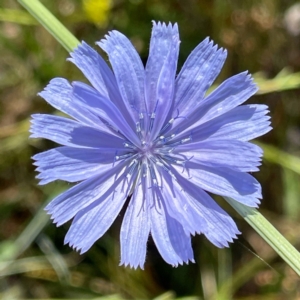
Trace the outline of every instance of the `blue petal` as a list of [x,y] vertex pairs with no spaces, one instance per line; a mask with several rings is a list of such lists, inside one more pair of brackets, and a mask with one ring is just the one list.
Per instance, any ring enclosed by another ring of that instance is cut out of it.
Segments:
[[235,169],[238,171],[247,172],[251,172],[258,171],[258,167],[261,163],[261,157],[263,153],[262,149],[257,145],[237,140],[208,140],[210,139],[204,141],[179,145],[173,151],[173,153],[178,153],[180,158],[188,159],[192,162],[204,165],[218,168],[219,167],[227,167]]
[[196,232],[200,234],[202,230],[206,228],[206,220],[202,216],[198,214],[196,210],[191,206],[189,201],[187,201],[186,195],[184,191],[177,181],[173,181],[173,178],[162,170],[160,175],[162,188],[157,191],[160,197],[165,204],[167,212],[170,216],[178,221],[182,226],[186,234],[190,234],[195,235]]
[[[71,57],[68,60],[75,64],[82,72],[84,75],[98,92],[105,97],[109,97],[108,88],[107,90],[106,82],[110,82],[112,86],[111,85],[111,90],[117,87],[114,76],[112,72],[102,57],[91,47],[84,42],[81,43],[74,51],[70,53]],[[103,78],[106,77],[106,80]]]
[[182,212],[183,210],[190,211],[188,220],[196,232],[202,233],[215,245],[221,248],[228,247],[228,242],[232,242],[236,235],[240,233],[231,217],[221,208],[216,203],[209,195],[200,188],[191,182],[191,181],[184,178],[177,172],[175,172],[178,182],[183,189],[182,191],[176,189],[176,183],[174,183],[174,189],[178,190],[176,191],[177,200],[179,205],[178,209]]
[[185,115],[183,115],[187,118],[176,120],[176,126],[173,127],[173,131],[176,131],[178,127],[182,130],[192,125],[197,126],[217,117],[231,110],[239,105],[243,103],[253,95],[258,89],[251,76],[246,73],[248,72],[244,72],[230,78],[225,81],[219,86],[210,94],[204,99],[195,103],[196,107],[192,106],[190,111],[186,111]]
[[206,122],[223,114],[242,104],[258,91],[258,87],[253,81],[253,77],[247,73],[249,72],[244,72],[233,76],[226,80],[220,85],[210,94],[203,100],[204,108],[209,107],[209,109],[201,120],[202,123]]
[[73,62],[83,73],[93,86],[100,94],[106,98],[110,99],[122,112],[128,122],[133,126],[133,121],[129,115],[119,91],[115,76],[102,57],[92,48],[83,41],[71,54],[69,61]]
[[[218,247],[228,247],[228,242],[232,242],[236,235],[240,233],[231,217],[215,203],[213,199],[205,192],[200,188],[194,184],[188,179],[183,178],[174,168],[170,168],[173,176],[162,169],[160,175],[162,188],[158,190],[158,191],[166,206],[167,210],[171,217],[177,220],[182,225],[185,232],[189,234],[202,233],[214,244]],[[176,180],[172,177],[175,176]]]
[[[111,169],[115,159],[116,153],[113,151],[103,149],[94,149],[66,147],[59,147],[48,151],[37,154],[32,158],[37,161],[33,164],[39,168],[35,169],[41,173],[36,177],[41,179],[40,184],[45,184],[55,180],[64,180],[70,182],[77,182],[94,176],[104,171]],[[122,153],[118,153],[119,156]]]
[[[163,67],[167,59],[170,52],[173,47],[177,48],[177,55],[178,57],[179,40],[179,36],[177,23],[173,27],[170,23],[168,26],[164,23],[157,23],[153,22],[153,26],[150,43],[149,55],[146,66],[145,75],[145,89],[146,101],[148,112],[153,112],[154,110],[157,99],[156,95],[158,82]],[[177,62],[177,57],[173,60]],[[173,73],[173,78],[175,75]]]
[[159,74],[157,83],[156,92],[154,95],[150,95],[155,99],[155,106],[153,110],[148,112],[154,117],[153,126],[150,133],[150,139],[156,138],[158,134],[167,120],[167,118],[171,113],[170,109],[172,108],[174,99],[174,95],[175,79],[177,64],[179,48],[179,36],[175,33],[172,37],[172,43],[170,47],[169,51],[163,63]]
[[198,126],[194,127],[192,126],[179,134],[171,143],[179,141],[184,137],[191,136],[193,142],[201,141],[207,139],[213,140],[226,139],[226,140],[233,139],[244,141],[248,141],[258,137],[270,131],[271,130],[269,118],[267,115],[268,111],[268,107],[264,105],[244,105],[235,108],[228,112],[218,117]]
[[120,265],[130,266],[136,269],[139,265],[143,270],[146,256],[146,252],[147,242],[150,230],[150,216],[149,212],[151,200],[151,192],[147,185],[146,190],[144,190],[142,184],[137,184],[127,209],[122,223],[120,235],[121,249],[121,260]]
[[104,148],[118,150],[125,150],[123,143],[125,141],[115,136],[101,131],[92,127],[84,126],[77,122],[63,117],[41,114],[33,114],[31,122],[32,124],[30,130],[31,134],[30,138],[43,138],[48,139],[62,145],[68,146],[79,147],[100,148]]
[[171,217],[166,211],[162,201],[159,206],[157,203],[150,211],[151,217],[151,234],[159,252],[165,261],[170,264],[174,266],[178,266],[178,264],[188,263],[190,261],[194,261],[192,248],[191,247],[191,239],[189,235],[185,233],[183,228],[181,224],[176,220]]
[[109,124],[115,128],[115,130],[119,131],[126,137],[135,145],[140,145],[140,141],[136,134],[132,129],[122,114],[116,106],[112,102],[107,99],[103,97],[95,90],[89,86],[83,83],[79,82],[73,82],[73,94],[75,98],[79,99],[83,102],[86,102],[100,118],[104,120]]
[[[242,105],[244,106],[237,107],[233,109],[229,112],[223,115],[216,119],[211,120],[212,122],[210,130],[213,131],[217,129],[210,137],[210,139],[235,139],[243,141],[248,141],[256,138],[268,132],[272,129],[270,126],[270,118],[267,114],[269,111],[267,105]],[[209,126],[208,121],[205,125]]]
[[[119,182],[125,176],[122,173],[122,168],[125,164],[120,164],[109,169],[105,168],[101,169],[98,175],[92,177],[76,185],[60,195],[53,200],[46,206],[45,210],[51,215],[51,219],[59,226],[68,221],[85,208],[94,203],[103,202],[107,198],[112,199],[116,182]],[[118,174],[121,174],[118,180],[116,179]]]
[[130,112],[134,120],[138,120],[138,113],[147,111],[146,110],[144,95],[144,67],[138,54],[131,43],[128,38],[119,32],[114,30],[110,34],[105,36],[106,38],[97,43],[108,55],[115,75],[120,92],[129,112]]
[[[186,178],[204,190],[218,195],[231,197],[251,207],[256,207],[259,203],[258,198],[262,198],[260,185],[256,179],[247,173],[239,172],[229,168],[221,167],[210,167],[198,164],[189,161],[185,163],[186,172],[181,174]],[[174,168],[179,172],[181,171],[179,167],[175,166]]]
[[51,105],[55,108],[67,114],[82,123],[86,125],[92,126],[100,129],[107,132],[108,130],[107,128],[99,119],[89,108],[86,104],[79,101],[73,97],[72,91],[72,87],[69,82],[65,79],[61,78],[53,78],[50,82],[45,89],[38,94],[42,97]]
[[128,189],[124,193],[123,183],[121,182],[126,176],[122,175],[113,183],[109,189],[102,193],[98,200],[97,200],[77,213],[65,238],[65,244],[67,243],[82,254],[88,250],[109,228],[112,224],[120,212],[125,202],[132,184],[136,177],[133,178],[128,185]]
[[175,109],[178,109],[181,115],[186,115],[186,112],[192,111],[197,103],[203,99],[208,89],[220,72],[226,58],[227,52],[221,48],[218,50],[217,46],[213,46],[213,42],[209,42],[208,37],[194,49],[184,64],[176,80],[175,97]]

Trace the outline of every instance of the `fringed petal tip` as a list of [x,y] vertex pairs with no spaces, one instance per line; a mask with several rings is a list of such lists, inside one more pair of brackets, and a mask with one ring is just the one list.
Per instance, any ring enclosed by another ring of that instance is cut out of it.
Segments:
[[51,201],[44,209],[44,210],[48,216],[49,214],[51,221],[57,226],[55,227],[59,227],[67,222],[68,220],[65,219],[63,213],[59,210],[57,209],[57,205]]
[[51,209],[47,210],[45,208],[46,214],[50,216],[50,220],[51,220],[53,224],[55,224],[56,227],[59,227],[66,223],[68,220],[65,219],[63,215],[63,214],[60,213],[56,211],[57,212],[53,211],[49,210]]
[[39,121],[43,115],[44,114],[32,114],[31,117],[30,121],[30,125],[29,132],[31,133],[29,137],[30,138],[38,138],[40,137],[39,134],[36,133],[39,132],[39,128],[40,126]]
[[230,247],[230,243],[233,243],[235,239],[238,239],[238,235],[242,234],[241,233],[236,226],[235,227],[231,233],[232,234],[225,236],[227,237],[219,237],[217,238],[209,233],[204,233],[205,237],[214,245],[219,248],[228,248]]
[[206,50],[205,48],[206,47],[208,48],[211,53],[212,54],[217,52],[218,51],[222,52],[226,57],[227,55],[227,49],[223,48],[224,47],[219,47],[219,46],[211,37],[207,36],[198,46],[203,45],[204,47],[202,47]]
[[117,44],[116,44],[115,40],[118,36],[119,37],[127,39],[123,34],[116,30],[111,30],[113,31],[108,31],[108,34],[104,35],[104,39],[103,37],[100,41],[96,42],[96,46],[97,45],[105,51],[107,51],[107,44],[109,43],[113,44],[117,46],[121,46]]
[[54,180],[50,180],[46,178],[43,178],[43,176],[41,176],[41,174],[38,175],[34,177],[39,180],[38,183],[38,185],[43,186],[41,185],[45,185]]
[[250,82],[248,83],[254,86],[257,87],[257,91],[258,89],[258,87],[251,73],[250,74],[248,70],[247,70],[245,71],[244,71],[236,75],[237,76],[243,76],[245,77],[244,81],[246,82]]
[[164,30],[162,31],[168,30],[173,31],[173,34],[178,34],[178,24],[176,22],[172,24],[171,22],[167,23],[158,21],[159,22],[155,22],[153,19],[152,22],[152,26],[153,24],[152,33],[153,35],[154,31],[159,30],[159,31]]
[[[131,262],[125,261],[121,261],[119,265],[120,266],[129,267],[129,268],[137,270],[139,268],[143,270],[144,270],[145,266],[145,262],[141,263]],[[186,260],[180,260],[176,263],[171,264],[172,267],[178,267],[180,265],[188,265],[190,263],[196,263],[194,259],[195,258],[190,258]]]
[[68,245],[70,247],[75,251],[82,255],[88,251],[93,245],[95,243],[85,243],[83,237],[83,240],[79,242],[77,241],[71,240],[73,239],[67,239],[68,235],[67,234],[64,240],[64,245]]
[[33,131],[31,131],[32,129],[32,128],[35,124],[36,119],[37,119],[43,114],[32,114],[30,120],[29,119],[30,125],[30,127],[29,131],[31,132]]
[[85,41],[81,41],[81,43],[71,52],[70,53],[70,57],[66,59],[76,65],[76,62],[77,58],[84,56],[88,56],[89,55],[91,50],[94,51]]
[[37,95],[41,97],[47,101],[48,96],[49,98],[49,93],[52,97],[54,95],[52,94],[57,94],[59,98],[61,95],[62,89],[66,90],[71,91],[71,86],[68,80],[64,78],[60,77],[56,77],[56,78],[51,79],[46,87],[40,92]]
[[30,123],[29,134],[30,132],[29,138],[42,138],[44,137],[40,136],[39,131],[39,126],[40,125],[36,124],[36,120],[32,119],[33,120],[30,120],[31,125]]
[[206,238],[207,239],[214,245],[219,248],[221,249],[224,248],[229,248],[231,243],[234,243],[234,239],[235,240],[239,238],[238,235],[242,234],[241,233],[236,226],[235,232],[230,235],[232,236],[221,239],[217,239],[219,240],[214,239],[208,234],[204,234]]
[[172,268],[173,266],[174,268],[179,266],[180,264],[180,266],[187,265],[190,263],[195,263],[195,262],[194,258],[190,258],[186,260],[180,260],[176,263],[175,264],[171,264]]
[[139,268],[142,270],[144,270],[144,261],[143,263],[139,263],[129,262],[121,261],[119,264],[119,266],[129,267],[130,268],[136,270]]
[[45,213],[50,216],[50,221],[51,219],[52,223],[56,225],[56,227],[59,227],[65,223],[66,222],[60,222],[59,218],[59,214],[55,213],[57,214],[54,213],[50,210],[43,209],[47,212]]
[[[260,186],[260,196],[256,198],[255,199],[252,207],[253,207],[257,208],[261,203],[261,199],[263,199],[261,188]],[[250,204],[249,206],[251,207]]]
[[225,243],[218,245],[214,245],[221,249],[226,248],[230,248],[230,245],[235,242],[233,241],[239,238],[236,236],[233,237],[233,238],[226,243]]
[[73,243],[70,241],[66,241],[65,239],[64,244],[65,245],[67,245],[75,251],[79,253],[81,255],[87,252],[90,248],[91,247],[83,249],[82,246],[77,246]]

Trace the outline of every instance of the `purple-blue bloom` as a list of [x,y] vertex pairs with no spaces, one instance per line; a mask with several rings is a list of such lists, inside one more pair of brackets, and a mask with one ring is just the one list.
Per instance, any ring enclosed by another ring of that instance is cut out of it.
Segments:
[[145,67],[130,41],[118,31],[112,31],[97,43],[108,55],[112,70],[98,53],[83,41],[68,59],[78,67],[89,81],[90,85],[77,81],[70,83],[64,78],[54,78],[40,95],[52,106],[73,118],[35,113],[32,117],[31,137],[48,139],[63,146],[33,156],[41,185],[60,180],[78,183],[54,199],[46,208],[57,227],[73,219],[64,241],[81,253],[86,252],[108,229],[119,214],[128,197],[129,201],[120,231],[121,264],[135,268],[144,266],[147,241],[151,235],[163,259],[173,266],[194,261],[191,240],[191,235],[203,234],[217,247],[227,247],[239,233],[234,221],[207,193],[230,197],[248,206],[257,207],[261,198],[261,187],[257,180],[248,173],[258,171],[262,154],[261,148],[249,142],[271,130],[267,105],[241,105],[258,90],[251,76],[244,72],[229,78],[207,96],[208,90],[221,70],[227,55],[226,50],[220,48],[207,38],[197,46],[189,56],[178,75],[176,75],[179,47],[180,43],[177,24],[153,23],[148,62]]

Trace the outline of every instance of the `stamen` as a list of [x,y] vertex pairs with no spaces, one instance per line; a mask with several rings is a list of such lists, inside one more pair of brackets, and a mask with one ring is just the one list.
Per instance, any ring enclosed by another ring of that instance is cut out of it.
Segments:
[[183,116],[179,116],[179,109],[177,109],[177,115],[174,119],[174,120],[182,118],[185,119],[187,119],[187,117]]
[[144,129],[144,117],[143,113],[139,113],[139,117],[140,123],[139,121],[140,125],[140,128],[143,133]]
[[141,131],[140,122],[136,122],[136,132],[140,133]]
[[113,166],[112,164],[113,168],[115,166],[116,158],[118,151],[117,152],[116,150],[115,155],[113,162]]
[[186,167],[186,162],[191,161],[189,160],[193,160],[191,159],[195,156],[194,155],[184,161],[182,173],[184,173],[185,168],[186,169],[188,173],[188,171]]
[[136,130],[137,134],[141,141],[142,138],[142,136],[140,122],[136,122]]
[[184,139],[182,139],[181,142],[180,140],[181,144],[191,141],[191,137],[189,137]]
[[162,168],[175,180],[177,181],[177,179],[169,167],[162,161],[161,164],[162,164]]
[[163,155],[167,155],[173,152],[174,148],[166,147],[162,147],[160,148],[154,149],[154,154]]
[[171,135],[172,136],[167,137],[164,139],[164,143],[166,143],[172,139],[177,135],[175,133]]
[[171,127],[171,125],[174,121],[176,119],[173,118],[171,119],[170,119],[166,125],[161,129],[161,132],[165,131],[170,125]]
[[173,147],[176,146],[177,146],[181,144],[181,141],[177,141],[177,142],[167,145]]
[[189,137],[182,139],[181,140],[174,143],[172,144],[167,145],[169,146],[173,146],[171,147],[186,143],[192,141],[192,132]]
[[136,147],[133,145],[126,142],[123,143],[123,144],[125,148],[128,148],[136,150]]
[[161,132],[165,131],[165,130],[171,126],[174,122],[176,120],[181,118],[186,119],[187,119],[187,118],[183,116],[179,116],[179,109],[177,109],[177,116],[170,119],[167,124],[164,124],[166,125],[162,128]]
[[174,134],[170,135],[172,136],[166,137],[162,135],[157,138],[156,139],[153,143],[157,143],[159,145],[164,144],[171,140],[172,139],[176,136],[175,132]]
[[150,117],[150,120],[148,132],[149,131],[150,133],[153,127],[154,120],[156,115],[155,112],[153,112]]
[[158,183],[157,178],[153,167],[150,163],[149,166],[149,167],[151,178],[153,182],[154,187],[157,187],[158,185]]
[[181,164],[182,161],[176,159],[170,156],[166,155],[165,156],[164,154],[163,159],[172,163],[179,164]]
[[127,178],[131,177],[131,176],[133,173],[135,169],[137,164],[138,164],[138,160],[136,159],[134,159],[128,166],[129,171],[128,172],[126,176]]
[[155,107],[152,113],[151,114],[150,118],[150,122],[148,130],[148,132],[152,132],[151,131],[153,127],[154,120],[156,116],[156,110],[158,105],[158,101],[157,99],[155,106]]
[[131,153],[127,154],[125,154],[120,156],[116,155],[115,158],[116,161],[122,159],[129,158],[127,157],[132,157],[133,154]]
[[147,166],[148,168],[147,163],[143,162],[142,167],[142,176],[144,179],[147,175]]
[[[128,167],[127,165],[127,171],[129,168],[129,170],[125,177],[124,177],[122,185],[121,190],[126,195],[128,196],[129,194],[133,183],[136,178],[136,176],[131,176],[133,175],[137,165],[138,165],[138,160],[134,159],[129,165]],[[125,189],[125,184],[127,183],[126,191],[124,191]],[[126,173],[126,170],[125,171]]]
[[152,156],[149,158],[155,165],[157,161],[155,157],[153,156]]

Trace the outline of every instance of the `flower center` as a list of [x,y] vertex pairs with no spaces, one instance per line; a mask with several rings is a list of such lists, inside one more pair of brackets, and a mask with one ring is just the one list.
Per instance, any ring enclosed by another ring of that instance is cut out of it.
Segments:
[[140,147],[138,151],[140,157],[147,158],[151,157],[153,155],[154,151],[154,146],[153,146],[151,142],[151,144],[147,143],[146,143]]

